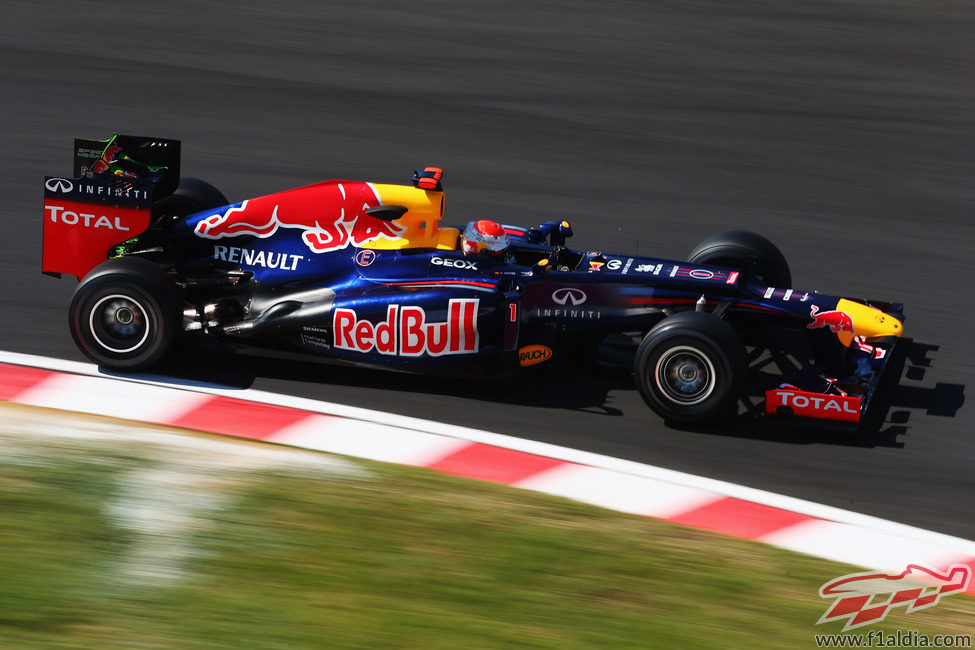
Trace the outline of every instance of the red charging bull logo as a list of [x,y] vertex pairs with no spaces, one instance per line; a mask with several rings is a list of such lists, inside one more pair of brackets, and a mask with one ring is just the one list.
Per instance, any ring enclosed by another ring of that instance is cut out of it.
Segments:
[[843,311],[837,310],[832,310],[820,312],[818,305],[811,305],[810,316],[814,321],[806,326],[809,329],[813,329],[827,327],[834,333],[845,332],[854,332],[854,325],[852,317]]
[[908,613],[935,606],[943,596],[966,592],[973,568],[960,564],[952,565],[947,572],[941,572],[921,565],[909,564],[902,573],[894,575],[872,572],[845,575],[822,585],[819,591],[820,597],[837,599],[816,624],[847,619],[843,631],[883,621],[892,607],[904,605]]
[[323,253],[341,249],[351,245],[358,247],[381,238],[395,240],[406,230],[403,226],[367,215],[364,210],[383,204],[378,192],[370,183],[350,181],[328,181],[320,183],[244,201],[241,205],[203,219],[196,225],[195,232],[198,236],[210,239],[248,235],[263,238],[272,236],[280,228],[292,228],[302,230],[302,239],[312,252]]
[[336,308],[333,314],[334,348],[357,352],[399,356],[436,356],[477,353],[479,346],[479,335],[477,327],[478,299],[453,299],[448,302],[447,321],[439,323],[427,323],[425,309],[415,306],[388,305],[386,321],[375,324],[367,320],[359,320],[354,309]]

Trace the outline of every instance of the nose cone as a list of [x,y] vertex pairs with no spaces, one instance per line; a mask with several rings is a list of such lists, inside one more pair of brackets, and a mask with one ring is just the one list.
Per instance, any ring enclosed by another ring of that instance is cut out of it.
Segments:
[[[851,300],[842,299],[838,301],[837,309],[847,314],[852,318],[854,331],[848,338],[852,341],[852,336],[861,336],[868,339],[894,336],[899,338],[903,332],[903,325],[900,320],[877,309]],[[845,345],[849,345],[848,341],[843,341]]]

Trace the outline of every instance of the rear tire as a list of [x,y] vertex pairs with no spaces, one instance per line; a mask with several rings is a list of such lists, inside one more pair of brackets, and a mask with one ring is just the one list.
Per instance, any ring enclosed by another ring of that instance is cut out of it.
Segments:
[[85,355],[100,366],[117,370],[136,370],[151,367],[165,356],[179,332],[181,303],[178,288],[160,267],[144,259],[123,257],[106,261],[90,272],[75,291],[69,311],[69,327],[74,341]]
[[198,212],[225,206],[229,203],[225,196],[214,186],[200,179],[192,177],[181,177],[179,185],[173,193],[155,202],[152,207],[152,212],[154,219],[166,215],[181,217]]
[[776,246],[764,237],[753,232],[742,230],[729,230],[714,234],[698,244],[689,255],[688,262],[730,267],[749,271],[767,286],[786,289],[792,286],[791,270],[785,258]]
[[708,422],[724,414],[740,396],[746,371],[745,347],[737,333],[729,324],[705,312],[682,312],[664,319],[645,336],[636,353],[634,372],[637,386],[644,400],[653,411],[669,422],[682,425],[694,425]]

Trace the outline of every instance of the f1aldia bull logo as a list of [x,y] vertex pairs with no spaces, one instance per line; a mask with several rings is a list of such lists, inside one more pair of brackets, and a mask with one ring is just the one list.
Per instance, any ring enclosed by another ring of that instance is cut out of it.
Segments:
[[819,592],[821,599],[836,599],[816,624],[845,619],[844,631],[883,621],[892,608],[906,605],[906,612],[910,613],[936,605],[943,597],[966,592],[972,576],[972,568],[964,564],[955,564],[943,571],[917,564],[909,564],[902,573],[892,575],[879,572],[868,572],[848,574],[821,585]]
[[280,228],[292,228],[302,230],[302,240],[312,252],[321,253],[342,249],[351,244],[357,247],[381,238],[395,240],[405,231],[405,227],[367,215],[364,210],[383,204],[378,192],[370,183],[345,181],[328,181],[308,186],[244,201],[224,212],[205,217],[196,224],[194,233],[203,238],[214,239],[247,235],[263,238],[271,237]]

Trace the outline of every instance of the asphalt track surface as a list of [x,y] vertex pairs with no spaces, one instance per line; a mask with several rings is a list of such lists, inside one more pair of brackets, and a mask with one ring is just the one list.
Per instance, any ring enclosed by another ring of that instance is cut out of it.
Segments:
[[157,6],[7,0],[0,7],[0,217],[2,224],[0,349],[82,360],[67,331],[66,311],[75,282],[40,275],[42,176],[69,172],[73,137],[107,137],[114,131],[182,139],[184,174],[207,178],[234,201],[331,177],[405,183],[414,167],[432,163],[446,168],[447,221],[486,216],[527,225],[559,217],[573,222],[576,247],[683,258],[703,236],[732,226],[757,230],[776,242],[790,260],[796,288],[905,302],[911,353],[880,430],[860,437],[746,423],[693,432],[668,428],[645,407],[626,372],[597,369],[581,375],[537,372],[515,385],[486,385],[290,363],[227,363],[211,356],[172,370],[183,378],[219,381],[476,427],[717,478],[975,539],[970,507],[975,489],[975,410],[964,402],[975,359],[971,328],[975,194],[975,6],[951,2],[562,2],[287,2],[258,4],[170,2]]

